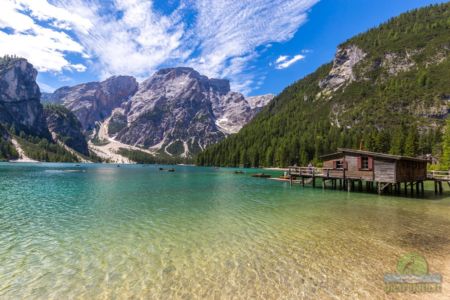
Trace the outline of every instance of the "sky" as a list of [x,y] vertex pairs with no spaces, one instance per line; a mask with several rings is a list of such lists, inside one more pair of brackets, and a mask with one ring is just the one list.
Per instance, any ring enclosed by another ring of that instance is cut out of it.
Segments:
[[315,70],[319,66],[332,60],[337,47],[347,39],[408,10],[444,1],[419,0],[188,0],[7,0],[0,0],[0,55],[13,54],[28,59],[39,72],[38,83],[42,91],[51,92],[57,88],[92,81],[103,80],[114,75],[132,75],[140,81],[144,80],[161,68],[183,66],[191,67],[208,77],[229,79],[233,90],[240,91],[246,95],[277,94],[287,86]]

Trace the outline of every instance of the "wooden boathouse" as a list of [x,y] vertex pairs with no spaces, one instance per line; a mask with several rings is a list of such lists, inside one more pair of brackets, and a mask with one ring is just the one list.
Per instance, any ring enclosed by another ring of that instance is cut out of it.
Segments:
[[402,156],[358,150],[340,148],[337,152],[322,156],[323,164],[322,168],[290,166],[288,172],[290,183],[298,182],[303,185],[307,182],[311,182],[314,187],[316,186],[316,178],[322,179],[322,188],[328,188],[326,187],[345,189],[349,191],[357,190],[376,191],[380,194],[387,191],[391,193],[401,194],[402,189],[406,195],[409,189],[411,194],[424,194],[424,181],[429,180],[433,180],[435,185],[435,192],[442,192],[442,182],[448,182],[450,186],[450,178],[449,174],[427,173],[427,168],[428,160],[420,158]]

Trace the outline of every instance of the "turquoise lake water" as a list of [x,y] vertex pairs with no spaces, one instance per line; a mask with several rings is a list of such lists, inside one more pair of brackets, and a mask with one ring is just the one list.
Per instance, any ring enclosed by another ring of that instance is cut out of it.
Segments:
[[[395,272],[397,259],[404,253],[417,252],[425,256],[433,273],[441,273],[444,277],[443,294],[433,295],[438,298],[447,296],[450,265],[450,198],[444,196],[436,198],[429,192],[424,200],[308,188],[233,173],[233,169],[220,169],[178,166],[175,173],[160,172],[157,166],[135,166],[52,164],[0,164],[0,299],[74,299],[115,299],[134,298],[171,299],[257,298],[272,299],[288,298],[325,299],[336,297],[346,299],[385,298],[383,274]],[[410,299],[423,297],[397,295]]]

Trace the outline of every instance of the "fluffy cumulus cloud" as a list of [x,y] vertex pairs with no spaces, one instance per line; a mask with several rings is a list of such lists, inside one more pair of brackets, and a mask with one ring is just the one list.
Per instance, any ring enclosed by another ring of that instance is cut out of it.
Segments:
[[284,55],[279,56],[275,62],[275,64],[274,64],[276,69],[285,69],[289,67],[295,63],[305,58],[305,56],[301,54],[299,54],[291,57]]
[[84,49],[82,45],[61,28],[68,28],[69,25],[79,26],[88,30],[91,25],[89,21],[72,15],[67,11],[53,6],[49,4],[44,0],[22,1],[14,1],[6,0],[1,3],[0,18],[0,35],[0,54],[14,54],[29,59],[36,67],[40,71],[61,71],[65,70],[84,71],[87,67],[81,63],[74,63],[69,61],[66,56],[67,52],[81,55],[85,55]]
[[[2,7],[0,11],[0,54],[14,54],[28,58],[40,71],[60,72],[64,71],[83,72],[88,68],[103,78],[114,74],[129,74],[141,78],[145,78],[159,68],[167,66],[185,65],[190,66],[211,77],[225,77],[231,79],[234,87],[247,92],[256,80],[254,73],[248,72],[252,61],[257,58],[262,47],[291,39],[300,26],[306,21],[308,10],[319,0],[245,0],[241,1],[227,0],[184,0],[172,1],[172,6],[162,10],[160,4],[149,0],[114,0],[110,1],[92,0],[2,0]],[[303,58],[296,56],[276,63],[276,67],[287,66]]]

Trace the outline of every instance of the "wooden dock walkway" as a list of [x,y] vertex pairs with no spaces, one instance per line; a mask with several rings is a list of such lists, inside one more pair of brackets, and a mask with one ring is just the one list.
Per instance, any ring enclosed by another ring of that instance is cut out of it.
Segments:
[[406,182],[395,181],[391,182],[384,182],[376,181],[375,178],[369,179],[351,175],[345,168],[327,168],[290,166],[288,169],[288,176],[290,184],[298,183],[303,186],[310,184],[315,188],[320,181],[322,189],[330,188],[350,191],[371,192],[396,194],[413,195],[424,195],[424,181],[433,181],[436,194],[443,194],[443,183],[447,183],[450,188],[450,171],[429,171],[425,179],[421,180]]

